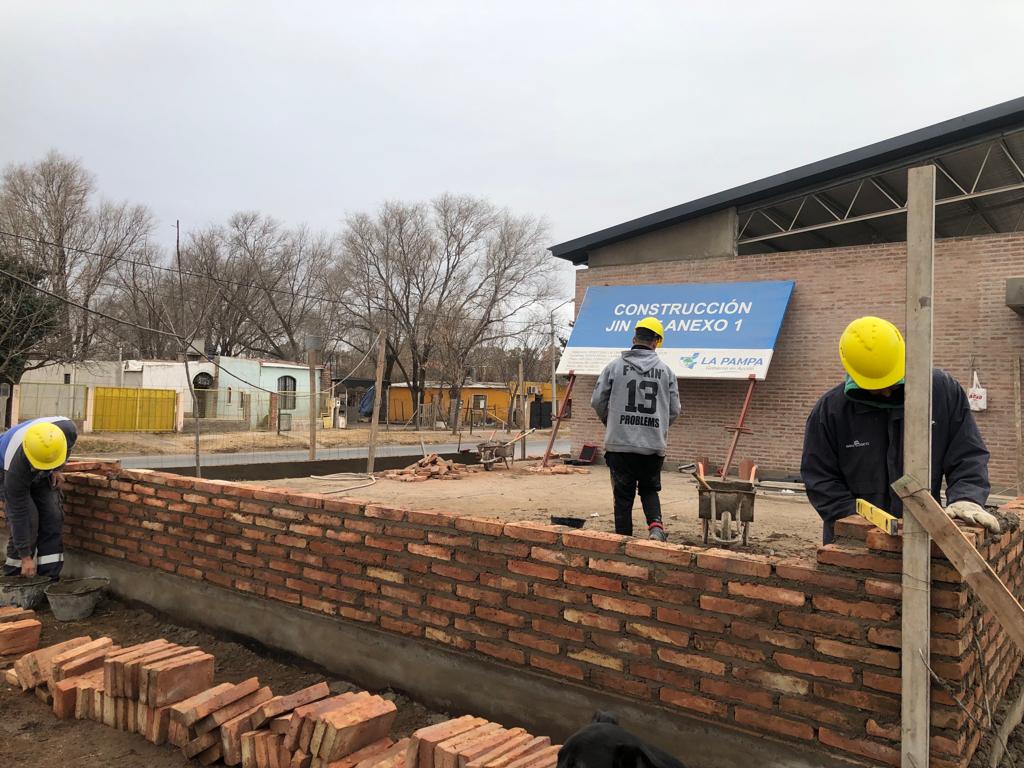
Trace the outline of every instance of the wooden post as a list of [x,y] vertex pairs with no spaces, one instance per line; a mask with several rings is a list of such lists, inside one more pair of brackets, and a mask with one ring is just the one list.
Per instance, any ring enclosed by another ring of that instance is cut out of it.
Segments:
[[1021,370],[1024,357],[1018,354],[1013,360],[1014,368],[1014,391],[1017,471],[1016,475],[1018,495],[1024,495],[1024,427],[1022,423],[1022,389]]
[[[935,166],[912,167],[908,172],[906,330],[907,354],[905,394],[903,471],[929,485],[931,476],[932,353]],[[927,665],[930,654],[930,573],[931,539],[914,506],[906,505],[903,524],[902,583],[902,675],[901,768],[924,768],[929,765],[930,711],[931,681]]]
[[317,426],[316,422],[319,416],[319,384],[317,377],[318,354],[321,346],[320,337],[309,335],[306,339],[307,361],[309,369],[309,403],[308,407],[309,421],[309,461],[315,461],[317,454],[317,446],[316,442]]
[[[526,431],[529,427],[527,420],[528,409],[525,392],[523,360],[521,356],[518,366],[518,387],[521,409],[521,430]],[[520,441],[521,448],[520,453],[520,459],[525,460],[526,456],[526,439]]]
[[374,468],[379,422],[379,416],[382,399],[382,390],[386,343],[386,335],[383,329],[379,334],[376,365],[374,400],[368,449],[367,474],[373,474]]

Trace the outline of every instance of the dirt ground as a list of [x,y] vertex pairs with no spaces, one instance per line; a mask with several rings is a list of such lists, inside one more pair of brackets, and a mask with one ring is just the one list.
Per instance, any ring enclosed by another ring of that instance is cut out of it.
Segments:
[[[510,472],[500,467],[491,472],[476,472],[456,481],[431,480],[426,482],[408,483],[380,477],[374,485],[353,489],[361,481],[351,478],[324,480],[301,478],[267,481],[264,486],[330,493],[403,507],[427,510],[442,510],[501,518],[512,521],[527,520],[549,522],[552,515],[587,518],[586,529],[614,532],[611,485],[607,467],[593,466],[587,475],[538,475],[527,470],[528,463],[514,465]],[[755,501],[755,519],[751,527],[749,546],[744,551],[773,555],[788,556],[813,554],[820,543],[822,521],[803,495],[759,495]],[[667,470],[663,473],[661,498],[664,519],[670,542],[701,544],[701,530],[698,518],[696,484],[690,476]],[[634,508],[634,531],[645,536],[645,524],[638,499]]]
[[[185,759],[179,750],[169,746],[154,746],[139,735],[125,733],[92,721],[61,721],[33,695],[0,683],[0,764],[29,768],[52,768],[59,766],[82,768],[175,768],[200,765]],[[162,637],[181,644],[197,645],[216,656],[216,682],[237,682],[256,675],[276,693],[287,693],[326,679],[335,693],[358,688],[305,662],[219,638],[205,632],[175,625],[157,614],[107,599],[88,620],[64,623],[57,622],[48,610],[38,610],[38,617],[43,623],[41,646],[49,645],[70,638],[87,634],[95,638],[107,635],[123,646]],[[375,692],[395,701],[399,712],[391,737],[402,738],[422,726],[447,719],[447,715],[431,711],[401,695],[389,690]]]
[[[75,454],[90,457],[138,455],[163,455],[189,453],[194,449],[194,435],[190,433],[105,433],[82,434],[76,443]],[[304,431],[281,434],[273,432],[224,432],[200,435],[200,448],[205,453],[237,453],[264,450],[281,450],[309,448],[308,432]],[[405,430],[397,428],[387,429],[382,427],[379,433],[379,445],[419,445],[421,438],[426,444],[456,442],[459,437],[446,430]],[[369,442],[369,428],[365,425],[349,429],[318,430],[317,445],[323,448],[367,446]],[[468,445],[479,437],[465,432],[463,436],[464,444]],[[562,437],[568,437],[568,429],[564,427],[559,431]],[[551,430],[539,430],[535,435],[548,435]]]

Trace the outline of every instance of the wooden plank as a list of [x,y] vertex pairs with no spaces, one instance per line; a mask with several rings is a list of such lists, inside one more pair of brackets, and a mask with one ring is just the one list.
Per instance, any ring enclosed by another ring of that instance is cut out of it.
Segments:
[[1024,609],[995,573],[986,560],[971,543],[960,529],[945,513],[926,488],[914,477],[906,475],[892,485],[904,504],[919,520],[950,562],[957,570],[968,585],[996,617],[1003,629],[1020,650],[1024,653]]
[[[930,165],[908,169],[906,329],[907,333],[907,358],[905,391],[903,472],[917,477],[930,478],[932,399],[932,329],[935,193],[935,166]],[[929,765],[931,679],[925,661],[930,658],[930,575],[931,541],[920,520],[912,514],[904,517],[904,534],[902,558],[902,661],[901,768],[920,768]]]

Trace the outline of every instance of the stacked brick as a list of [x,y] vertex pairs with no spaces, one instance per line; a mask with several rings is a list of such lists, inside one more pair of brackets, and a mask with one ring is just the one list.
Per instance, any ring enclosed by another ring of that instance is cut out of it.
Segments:
[[[897,764],[899,696],[900,571],[899,540],[843,525],[844,539],[805,559],[788,560],[630,539],[612,534],[565,530],[545,525],[397,509],[340,499],[141,471],[122,471],[118,479],[86,474],[68,477],[68,545],[249,595],[364,624],[512,666],[655,703],[714,724],[780,738],[876,764]],[[1019,661],[999,627],[972,601],[945,559],[935,556],[933,670],[977,710],[976,643],[981,645],[994,709]],[[937,767],[965,764],[979,737],[948,691],[936,687],[933,750]],[[979,543],[1018,596],[1022,588],[1014,554],[1022,549],[1018,532]]]
[[9,664],[22,655],[37,648],[41,633],[41,622],[35,619],[33,611],[13,606],[2,606],[0,610],[0,669],[4,664]]
[[158,745],[167,742],[180,748],[185,756],[207,766],[217,762],[245,768],[554,768],[558,749],[548,739],[469,716],[426,727],[395,743],[389,736],[398,713],[394,703],[366,692],[350,692],[331,697],[328,685],[322,682],[283,696],[275,696],[254,677],[237,684],[213,684],[213,657],[194,648],[177,646],[162,639],[120,649],[108,638],[81,637],[22,656],[8,681],[27,690],[36,686],[52,698],[55,714],[62,719],[89,719],[142,736]]

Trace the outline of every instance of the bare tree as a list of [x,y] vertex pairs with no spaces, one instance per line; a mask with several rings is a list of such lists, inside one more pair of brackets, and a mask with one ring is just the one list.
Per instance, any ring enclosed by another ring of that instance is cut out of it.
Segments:
[[[45,271],[44,285],[60,297],[91,309],[110,294],[110,278],[120,258],[135,258],[142,252],[153,226],[151,214],[145,207],[97,200],[93,178],[78,161],[51,151],[43,160],[33,164],[11,166],[6,170],[0,183],[0,229],[15,236],[6,238],[5,247],[16,251],[20,259]],[[83,360],[89,355],[97,338],[98,324],[87,310],[65,304],[61,306],[58,327],[47,345],[41,345],[39,351],[51,360]]]
[[440,374],[453,400],[452,425],[456,422],[455,414],[470,351],[478,345],[509,337],[510,320],[551,293],[549,260],[543,252],[544,224],[530,217],[517,217],[481,199],[467,196],[443,195],[429,204],[386,203],[374,218],[361,213],[348,219],[343,237],[343,272],[346,276],[352,325],[371,333],[381,316],[389,318],[389,350],[409,385],[415,404],[421,403],[429,370]]

